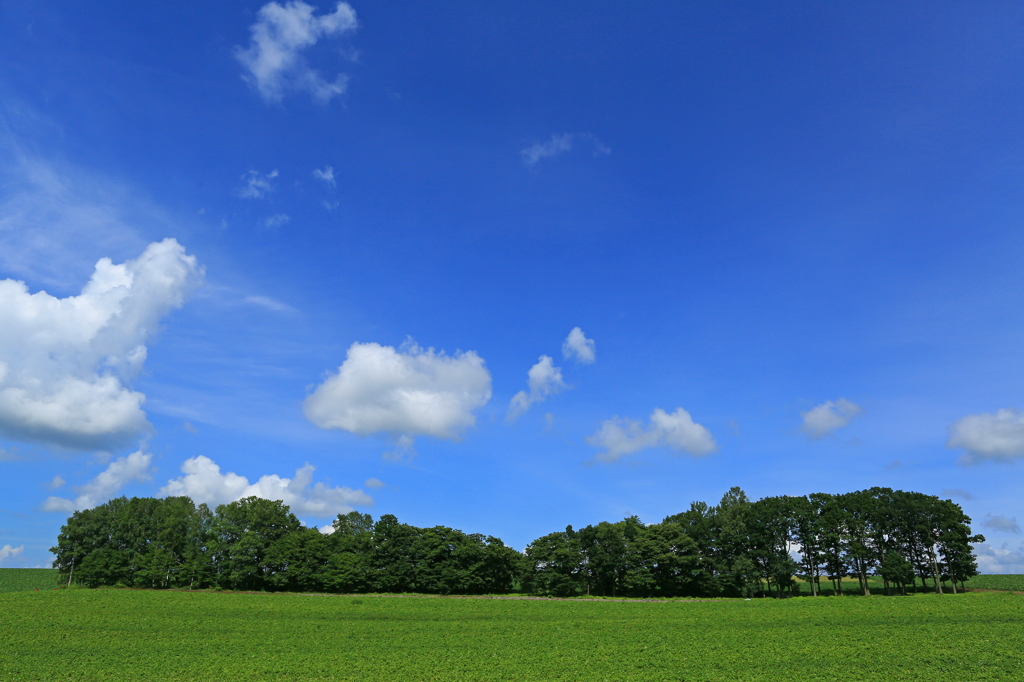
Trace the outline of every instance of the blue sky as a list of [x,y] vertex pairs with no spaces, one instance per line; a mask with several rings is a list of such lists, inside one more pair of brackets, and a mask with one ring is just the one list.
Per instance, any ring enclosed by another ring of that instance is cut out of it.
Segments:
[[631,8],[617,3],[254,3],[4,3],[0,14],[0,322],[0,566],[42,566],[68,512],[120,495],[186,494],[215,505],[251,493],[285,500],[309,526],[352,508],[424,526],[440,524],[495,535],[518,548],[548,532],[636,514],[650,523],[740,485],[752,497],[886,486],[954,498],[988,538],[980,557],[987,572],[1024,572],[1022,479],[1024,178],[1024,10],[1012,3],[956,4],[664,3]]

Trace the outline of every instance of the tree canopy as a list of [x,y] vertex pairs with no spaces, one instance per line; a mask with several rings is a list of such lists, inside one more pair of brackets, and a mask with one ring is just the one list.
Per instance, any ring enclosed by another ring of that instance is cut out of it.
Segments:
[[212,510],[185,497],[117,499],[71,515],[58,536],[54,564],[70,584],[142,587],[327,592],[412,592],[436,594],[481,594],[518,590],[556,596],[592,595],[646,597],[784,595],[793,591],[797,577],[811,584],[811,594],[818,595],[823,581],[830,582],[834,593],[842,593],[842,579],[855,579],[862,593],[870,594],[868,576],[880,576],[887,590],[917,589],[917,582],[941,592],[944,581],[953,588],[978,572],[972,545],[985,539],[971,533],[970,520],[954,502],[918,493],[879,488],[837,495],[815,493],[804,497],[778,496],[751,502],[739,487],[730,489],[715,507],[700,501],[656,524],[644,524],[637,516],[551,533],[534,540],[520,553],[499,539],[440,526],[418,529],[387,513],[377,520],[355,511],[336,517],[330,534],[304,527],[284,503],[251,496]]

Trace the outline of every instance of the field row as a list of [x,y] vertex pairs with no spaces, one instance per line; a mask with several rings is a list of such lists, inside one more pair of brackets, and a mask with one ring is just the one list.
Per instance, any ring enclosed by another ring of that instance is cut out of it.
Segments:
[[1024,597],[1003,593],[861,599],[774,599],[649,602],[514,600],[360,597],[350,596],[78,589],[0,594],[0,679],[50,680],[199,679],[637,680],[841,680],[1024,680]]

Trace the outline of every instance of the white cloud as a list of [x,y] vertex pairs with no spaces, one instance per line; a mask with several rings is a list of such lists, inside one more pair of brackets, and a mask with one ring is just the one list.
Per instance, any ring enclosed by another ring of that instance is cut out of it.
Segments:
[[684,408],[679,408],[672,414],[658,408],[652,412],[648,426],[637,420],[614,418],[603,421],[599,431],[586,439],[589,444],[605,450],[596,456],[599,461],[615,461],[626,455],[651,447],[666,447],[696,456],[707,455],[717,450],[717,443],[708,428],[694,422],[690,414]]
[[320,428],[345,430],[358,435],[385,433],[406,441],[410,446],[414,435],[427,435],[439,438],[456,438],[476,421],[473,411],[485,405],[491,397],[491,378],[482,358],[472,351],[449,356],[432,348],[424,350],[410,340],[399,349],[374,343],[354,343],[348,350],[345,362],[307,397],[303,406],[305,417]]
[[41,507],[45,511],[72,513],[77,510],[90,509],[109,500],[129,482],[144,482],[151,478],[150,466],[152,455],[139,450],[125,457],[118,458],[109,464],[107,468],[88,483],[75,489],[78,495],[74,500],[52,496],[47,498]]
[[840,397],[836,402],[829,401],[817,406],[806,412],[801,413],[803,420],[802,430],[809,438],[817,439],[829,434],[840,428],[844,427],[856,416],[863,411],[859,406]]
[[348,77],[341,73],[332,81],[328,81],[308,65],[301,53],[316,44],[321,38],[336,37],[355,30],[357,26],[355,11],[347,3],[338,2],[333,13],[314,16],[315,8],[299,0],[294,0],[283,5],[276,2],[267,3],[259,10],[257,22],[250,26],[251,40],[249,48],[235,48],[235,56],[246,69],[245,80],[255,87],[267,102],[279,102],[288,90],[309,93],[317,101],[326,103],[333,97],[345,93]]
[[521,150],[522,159],[526,165],[532,167],[543,159],[554,158],[572,150],[575,142],[580,141],[589,142],[593,156],[597,156],[610,153],[610,149],[590,133],[562,133],[552,135],[550,140],[543,142],[539,142]]
[[958,497],[970,502],[977,498],[967,490],[959,489],[943,489],[942,494],[950,498],[954,497]]
[[140,257],[115,266],[108,257],[101,259],[80,295],[59,299],[41,291],[31,295],[25,283],[8,279],[0,282],[0,434],[11,438],[44,442],[75,449],[103,449],[122,444],[150,427],[141,406],[146,396],[127,387],[127,383],[141,371],[147,354],[146,342],[158,329],[160,319],[171,310],[182,306],[188,293],[202,279],[202,270],[173,238],[149,245]]
[[197,434],[197,428],[186,420],[183,424],[183,428],[190,434]]
[[248,296],[243,300],[246,303],[263,307],[276,312],[296,312],[292,306],[272,298],[264,296],[254,295]]
[[553,358],[542,354],[537,363],[528,370],[528,384],[529,392],[520,391],[511,399],[506,420],[513,421],[527,411],[532,404],[542,402],[550,395],[556,394],[566,386],[562,378],[561,368],[553,366]]
[[383,482],[376,478],[370,478],[365,481],[364,485],[369,488],[382,488],[387,486]]
[[211,506],[228,503],[250,496],[283,501],[295,514],[323,518],[350,512],[353,506],[373,506],[372,498],[360,490],[353,490],[347,487],[327,487],[321,482],[313,484],[314,467],[307,463],[296,471],[293,479],[270,475],[262,476],[257,482],[250,484],[247,478],[230,472],[222,474],[218,465],[204,455],[185,460],[181,468],[184,476],[171,480],[157,492],[159,496],[187,496],[197,503],[206,503]]
[[586,338],[580,327],[575,327],[571,331],[563,343],[562,348],[563,357],[567,359],[574,358],[578,362],[584,364],[591,364],[595,362],[596,358],[596,345],[594,340]]
[[52,491],[58,489],[63,486],[66,482],[64,478],[60,475],[56,475],[47,485],[47,488]]
[[289,215],[283,214],[277,214],[267,217],[263,222],[264,229],[275,230],[285,225],[290,221]]
[[1024,456],[1024,412],[1009,408],[1004,408],[993,414],[985,413],[967,416],[950,426],[947,448],[960,448],[966,451],[960,461],[964,464],[971,464],[986,460],[995,460],[1008,461]]
[[270,181],[279,176],[278,170],[274,169],[271,173],[264,175],[255,170],[250,170],[241,177],[245,184],[237,190],[237,196],[246,199],[262,199],[274,189],[273,185]]
[[1024,573],[1024,545],[1016,549],[1009,549],[1005,544],[1000,549],[987,543],[983,543],[975,546],[975,553],[978,560],[979,572],[985,574],[1019,574]]
[[321,180],[332,188],[336,186],[333,167],[327,165],[323,170],[315,169],[312,172],[312,176],[317,179]]
[[1019,534],[1021,529],[1017,522],[1015,517],[1008,517],[1001,515],[986,514],[983,524],[986,528],[1001,532],[1015,533]]
[[23,553],[24,545],[18,547],[14,547],[10,544],[6,544],[2,547],[0,547],[0,563],[2,563],[6,560],[16,557]]

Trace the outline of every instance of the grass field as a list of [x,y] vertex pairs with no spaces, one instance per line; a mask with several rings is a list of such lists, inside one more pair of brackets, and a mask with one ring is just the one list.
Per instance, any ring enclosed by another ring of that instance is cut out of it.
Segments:
[[340,679],[381,680],[725,680],[764,679],[837,680],[1024,680],[1024,597],[1003,593],[858,599],[721,600],[697,602],[645,602],[505,600],[367,596],[363,597],[113,590],[53,590],[0,594],[0,680],[228,679],[273,680]]
[[0,570],[0,593],[36,590],[51,590],[58,585],[59,572],[55,569],[39,569],[5,568]]

